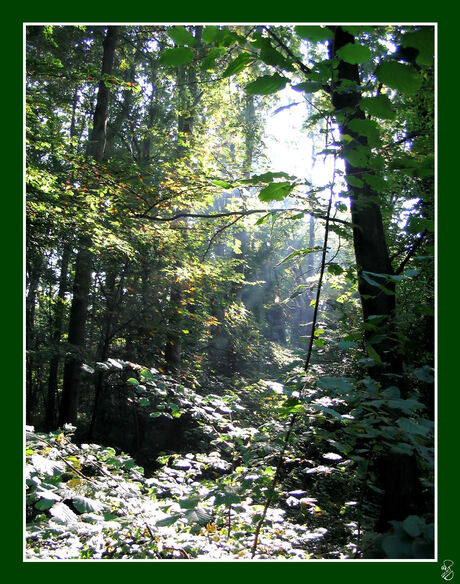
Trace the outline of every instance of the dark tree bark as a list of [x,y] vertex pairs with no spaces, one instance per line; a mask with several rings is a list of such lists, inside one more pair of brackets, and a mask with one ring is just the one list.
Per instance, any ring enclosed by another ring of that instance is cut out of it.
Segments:
[[[81,368],[85,339],[85,333],[91,281],[91,271],[92,255],[90,249],[92,243],[90,235],[84,234],[79,239],[78,251],[75,264],[75,276],[69,322],[69,332],[68,341],[74,348],[67,357],[64,368],[64,374],[63,387],[59,417],[59,426],[68,422],[76,424],[80,397],[80,382]],[[113,67],[118,31],[118,26],[109,26],[103,45],[104,49],[102,62],[101,79],[98,90],[98,97],[93,119],[93,127],[87,149],[87,154],[99,162],[103,159],[106,140],[106,129],[108,113],[108,105],[110,89],[104,82],[104,77],[111,74]]]
[[59,281],[59,286],[54,316],[52,339],[53,346],[55,352],[50,362],[48,381],[48,389],[45,407],[45,420],[44,422],[46,431],[50,431],[54,429],[56,425],[56,406],[58,386],[58,371],[61,358],[59,348],[59,344],[61,340],[64,312],[64,305],[65,297],[68,287],[68,270],[71,250],[69,244],[65,243],[62,254]]
[[[366,339],[382,359],[382,364],[371,368],[370,375],[380,381],[383,387],[394,384],[388,374],[401,372],[402,366],[398,356],[393,323],[395,305],[394,284],[388,281],[380,281],[391,293],[383,293],[380,288],[373,285],[364,277],[363,272],[390,275],[394,273],[390,260],[379,201],[376,193],[364,182],[361,188],[351,187],[351,208],[355,257],[358,268],[358,285],[365,325],[370,323],[370,316],[382,316],[378,329],[378,337],[370,327],[366,329]],[[411,456],[386,453],[377,461],[377,471],[384,494],[377,523],[375,527],[376,531],[385,531],[390,528],[390,520],[401,520],[413,513],[417,513],[421,499],[416,460]],[[347,126],[352,120],[365,118],[363,111],[359,109],[360,95],[360,79],[358,66],[340,60],[338,68],[338,79],[332,91],[332,102],[338,114],[337,118],[341,131],[350,135],[362,146],[368,147],[366,138],[351,131]],[[330,46],[330,56],[335,57],[340,48],[349,43],[354,43],[354,37],[339,26],[334,28],[335,34],[333,42]],[[346,176],[361,176],[365,173],[369,173],[369,169],[356,167],[345,161]],[[402,397],[406,397],[404,385],[399,383]]]

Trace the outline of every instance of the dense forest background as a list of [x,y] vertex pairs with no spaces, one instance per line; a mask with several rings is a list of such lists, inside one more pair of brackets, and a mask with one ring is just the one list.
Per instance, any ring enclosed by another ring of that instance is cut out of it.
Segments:
[[[26,295],[27,553],[29,558],[432,558],[434,553],[434,121],[434,29],[430,26],[41,26],[26,28]],[[268,122],[277,116],[300,124],[284,136],[295,159],[302,144],[304,167],[287,168],[282,145],[269,140]]]

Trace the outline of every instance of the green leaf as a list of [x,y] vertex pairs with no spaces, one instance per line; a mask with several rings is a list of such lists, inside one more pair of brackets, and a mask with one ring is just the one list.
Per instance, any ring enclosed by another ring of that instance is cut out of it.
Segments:
[[288,197],[294,187],[294,185],[289,182],[273,182],[259,192],[259,200],[265,202],[269,202],[275,200],[279,201],[283,200]]
[[181,514],[177,514],[170,516],[162,519],[156,522],[155,525],[159,527],[172,525],[178,521],[182,516]]
[[355,118],[350,121],[347,125],[346,130],[350,130],[356,134],[367,137],[368,143],[370,147],[378,147],[380,144],[380,134],[379,127],[376,121],[368,119],[361,119]]
[[322,42],[333,38],[333,32],[329,28],[322,26],[295,26],[294,31],[300,38],[314,42]]
[[388,187],[387,183],[382,177],[371,174],[363,174],[362,177],[365,182],[370,186],[371,186],[373,190],[380,192],[385,191]]
[[353,144],[345,146],[342,151],[342,155],[352,166],[356,167],[361,168],[366,166],[370,150],[362,145]]
[[128,383],[132,385],[137,386],[139,385],[139,381],[135,378],[129,378],[128,380],[127,378],[127,383]]
[[342,29],[347,32],[354,36],[363,33],[371,33],[374,31],[374,27],[370,26],[362,25],[351,25],[349,26],[342,26]]
[[166,67],[176,67],[188,63],[192,61],[194,57],[194,53],[192,49],[185,47],[175,47],[177,48],[166,49],[161,55],[158,62]]
[[179,504],[182,509],[190,509],[195,508],[201,499],[201,496],[194,496],[192,497],[191,497],[179,499]]
[[282,76],[277,73],[271,75],[264,75],[258,78],[254,81],[246,85],[245,89],[246,93],[253,95],[267,95],[275,93],[285,87],[288,81],[286,77]]
[[413,538],[420,536],[422,532],[422,530],[425,525],[425,521],[421,517],[414,515],[409,515],[402,523],[403,530]]
[[428,366],[424,366],[413,371],[414,375],[421,381],[427,383],[433,383],[434,381],[433,373],[432,372],[432,368]]
[[377,67],[376,74],[377,78],[384,84],[393,89],[405,94],[412,95],[416,93],[420,88],[422,84],[422,77],[413,66],[407,64],[394,61],[384,61]]
[[217,48],[213,48],[203,60],[200,67],[204,71],[211,70],[215,68],[216,64],[216,59],[217,59],[225,55],[227,51],[225,48],[221,48],[215,47]]
[[392,103],[386,94],[382,94],[374,97],[365,97],[361,99],[360,107],[370,115],[382,119],[387,119],[392,120],[396,117],[396,112],[394,111]]
[[328,272],[332,274],[333,275],[338,275],[342,274],[344,270],[343,269],[339,264],[332,262],[328,264],[327,268]]
[[246,496],[239,493],[237,488],[227,487],[223,492],[221,491],[214,493],[214,505],[217,506],[223,504],[228,507],[233,504],[240,503]]
[[366,344],[366,350],[369,356],[376,364],[380,365],[382,362],[381,358],[375,349],[370,344]]
[[337,391],[346,393],[350,393],[354,391],[354,386],[351,379],[340,377],[325,376],[318,379],[317,386],[324,390]]
[[369,59],[371,55],[371,52],[369,48],[360,44],[352,43],[348,43],[342,47],[337,51],[337,55],[341,58],[340,59],[351,64],[359,64],[366,63]]
[[301,91],[310,94],[322,89],[322,85],[320,82],[316,81],[307,81],[293,86],[292,88],[296,91]]
[[419,65],[431,66],[434,62],[434,29],[430,26],[424,26],[418,31],[406,33],[402,38],[401,42],[401,46],[406,47],[411,47],[415,48],[419,51],[415,61]]
[[357,342],[351,341],[342,340],[338,342],[337,347],[342,350],[346,350],[355,348],[359,347],[358,346]]
[[151,405],[149,399],[145,398],[146,397],[141,397],[139,400],[139,405],[143,407]]
[[253,175],[251,178],[238,181],[242,184],[257,184],[261,182],[267,183],[271,183],[276,178],[286,178],[288,179],[293,178],[288,174],[284,172],[268,172],[258,175]]
[[398,426],[405,432],[412,434],[418,435],[425,436],[430,432],[430,427],[417,423],[411,419],[405,418],[399,418],[397,421]]
[[234,188],[234,185],[225,181],[219,180],[215,180],[211,181],[211,185],[212,184],[219,187],[227,189]]
[[360,179],[352,175],[348,175],[344,178],[348,184],[353,187],[360,188],[364,186],[364,182]]
[[181,46],[186,45],[191,46],[195,46],[198,40],[188,31],[182,26],[173,26],[172,28],[168,28],[167,33],[170,38],[178,45]]
[[249,63],[254,62],[254,57],[250,53],[246,52],[242,52],[228,65],[223,74],[222,77],[225,78],[238,73],[245,69]]

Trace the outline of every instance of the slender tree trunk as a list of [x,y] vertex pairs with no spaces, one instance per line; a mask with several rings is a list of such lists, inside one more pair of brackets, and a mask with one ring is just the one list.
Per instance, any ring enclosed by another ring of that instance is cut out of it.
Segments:
[[[91,280],[91,265],[92,255],[90,249],[92,243],[90,235],[84,234],[79,239],[79,250],[76,257],[72,304],[70,312],[68,341],[74,348],[65,361],[63,387],[59,420],[59,425],[69,422],[75,424],[77,420],[78,409],[80,397],[80,379],[82,359],[85,342],[85,332]],[[113,67],[118,31],[118,26],[109,26],[103,45],[104,46],[101,75],[101,80],[99,84],[97,102],[93,119],[93,127],[87,149],[87,154],[99,162],[103,159],[106,142],[106,129],[108,113],[108,105],[110,89],[104,82],[104,77],[111,74]]]
[[50,431],[55,428],[56,422],[56,404],[58,385],[58,372],[61,355],[60,354],[59,345],[61,340],[63,319],[64,315],[64,306],[65,296],[68,286],[68,270],[71,250],[69,244],[65,243],[62,254],[59,281],[59,287],[54,317],[54,322],[52,338],[53,348],[55,352],[50,362],[47,397],[45,405],[45,427],[46,431]]

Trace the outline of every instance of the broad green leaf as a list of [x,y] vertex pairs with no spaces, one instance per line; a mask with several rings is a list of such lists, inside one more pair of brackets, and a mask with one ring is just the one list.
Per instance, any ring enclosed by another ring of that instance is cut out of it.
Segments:
[[350,393],[354,391],[353,380],[348,378],[324,376],[318,379],[317,386],[325,390],[333,390],[342,392],[346,393]]
[[322,42],[333,38],[333,32],[329,28],[322,26],[303,26],[295,26],[295,32],[300,38],[314,42]]
[[141,397],[139,400],[139,405],[143,407],[148,406],[150,405],[150,401],[146,398],[145,397]]
[[362,145],[356,144],[352,144],[343,147],[342,155],[352,166],[360,168],[365,167],[367,163],[370,150]]
[[201,499],[201,496],[193,496],[191,497],[179,499],[179,504],[182,509],[190,509],[195,508]]
[[370,186],[371,186],[373,190],[381,192],[387,190],[388,186],[387,182],[381,177],[373,174],[363,174],[362,177],[365,182]]
[[316,81],[307,81],[293,86],[292,88],[296,91],[301,91],[310,94],[322,89],[322,85],[320,82]]
[[364,182],[360,179],[352,175],[349,175],[345,176],[345,179],[348,184],[353,187],[360,188],[364,186]]
[[294,187],[294,185],[289,182],[273,182],[259,192],[259,200],[264,202],[268,202],[276,200],[279,201],[283,200],[288,197]]
[[49,509],[55,504],[56,500],[52,499],[49,499],[43,498],[39,500],[34,504],[35,508],[41,511],[44,511]]
[[[322,248],[320,247],[316,247],[314,248],[306,248],[301,250],[297,250],[293,252],[292,252],[282,260],[279,263],[279,265],[284,263],[290,260],[294,257],[299,256],[304,256],[311,253],[317,252],[322,250]],[[306,286],[299,286],[303,289]]]
[[282,76],[277,73],[271,75],[264,75],[258,78],[254,81],[246,85],[245,89],[246,93],[253,95],[267,95],[275,93],[285,87],[288,81],[286,77]]
[[201,70],[205,71],[214,69],[216,65],[216,60],[226,54],[226,48],[219,48],[217,47],[212,49],[209,53],[203,60],[200,66]]
[[394,61],[384,61],[377,67],[376,74],[377,78],[384,84],[393,89],[405,94],[412,95],[416,93],[420,88],[422,84],[422,75],[413,67],[411,65]]
[[414,375],[421,381],[427,383],[433,383],[434,381],[433,373],[432,372],[432,368],[427,366],[426,366],[413,370]]
[[378,147],[380,144],[380,136],[379,127],[376,121],[368,119],[362,119],[354,118],[347,124],[346,128],[348,132],[350,130],[356,134],[366,137],[368,141],[369,147]]
[[167,29],[167,34],[178,46],[182,46],[186,45],[191,46],[196,46],[197,40],[190,32],[186,30],[184,26],[174,26]]
[[238,73],[245,69],[249,63],[254,62],[254,57],[250,53],[246,52],[242,52],[228,65],[223,74],[222,77],[225,78]]
[[127,383],[128,383],[132,385],[137,386],[139,385],[139,381],[135,378],[129,378],[128,380],[127,378]]
[[411,419],[405,418],[399,418],[397,421],[398,426],[404,431],[410,434],[420,435],[425,436],[430,432],[430,427],[417,423]]
[[225,491],[219,492],[214,493],[214,505],[217,506],[223,504],[228,507],[233,504],[240,503],[247,495],[240,495],[238,488],[226,487]]
[[381,546],[388,558],[393,559],[405,559],[412,558],[412,541],[406,536],[402,536],[398,534],[388,535],[384,536]]
[[32,465],[36,470],[45,474],[49,476],[55,476],[61,474],[65,469],[65,464],[59,461],[54,461],[40,455],[34,454],[31,460]]
[[167,67],[176,67],[184,64],[189,63],[193,60],[194,56],[193,50],[187,47],[176,47],[171,49],[166,49],[161,55],[159,59],[159,63]]
[[371,52],[369,48],[360,44],[353,43],[349,43],[337,50],[337,54],[340,58],[342,60],[351,64],[359,64],[366,63],[369,59],[371,55]]
[[370,115],[376,117],[380,119],[387,119],[391,120],[395,118],[396,114],[393,108],[392,103],[386,94],[382,94],[374,97],[365,97],[361,99],[360,107]]
[[406,47],[413,47],[419,51],[415,62],[419,65],[424,65],[429,66],[433,65],[434,59],[434,28],[430,26],[424,26],[418,31],[406,33],[401,40],[401,46]]

